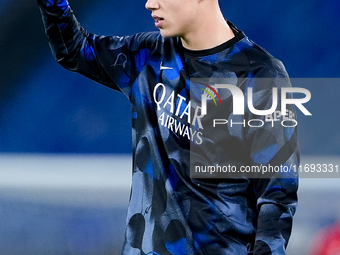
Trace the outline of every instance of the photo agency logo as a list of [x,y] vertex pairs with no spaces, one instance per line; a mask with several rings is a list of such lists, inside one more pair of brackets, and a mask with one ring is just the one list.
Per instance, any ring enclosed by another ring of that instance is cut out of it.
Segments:
[[[279,123],[285,127],[295,127],[298,123],[295,114],[295,108],[299,109],[304,115],[308,116],[312,115],[303,104],[309,102],[311,98],[311,94],[309,90],[303,88],[287,86],[288,87],[273,87],[267,88],[254,92],[253,86],[248,86],[243,90],[239,87],[232,84],[222,83],[209,84],[199,81],[192,81],[202,92],[200,100],[201,102],[201,118],[211,113],[214,117],[212,119],[212,126],[216,127],[219,125],[228,125],[232,127],[236,125],[241,125],[244,127],[262,127],[268,121],[273,128],[275,123]],[[215,107],[223,107],[223,100],[227,100],[225,112],[228,118],[218,118],[215,113],[217,108],[210,107],[208,113],[208,102],[213,100]],[[240,123],[240,118],[237,118],[237,122],[233,120],[230,116],[245,116],[245,107],[247,107],[247,114],[257,118],[247,120],[243,118]],[[267,108],[263,107],[264,97],[270,104],[264,103]],[[232,110],[228,109],[231,101]],[[299,95],[299,98],[294,98],[294,95]],[[261,81],[253,83],[259,83],[261,88]],[[268,83],[265,80],[263,84]],[[224,94],[223,98],[220,94]]]
[[[273,156],[278,148],[277,139],[286,140],[288,144],[285,148],[290,154],[290,150],[294,151],[297,121],[296,114],[299,110],[306,116],[312,115],[305,106],[311,99],[310,91],[301,87],[292,87],[289,79],[231,79],[192,79],[190,85],[190,100],[200,111],[196,114],[200,119],[202,130],[202,144],[191,144],[190,151],[190,173],[192,178],[268,178],[274,173],[280,172],[284,176],[290,175],[294,178],[297,170],[294,171],[293,165],[286,165]],[[247,155],[251,149],[246,146],[256,140],[256,144],[252,144],[251,155]],[[248,160],[252,156],[253,164]],[[256,133],[258,138],[252,137]]]

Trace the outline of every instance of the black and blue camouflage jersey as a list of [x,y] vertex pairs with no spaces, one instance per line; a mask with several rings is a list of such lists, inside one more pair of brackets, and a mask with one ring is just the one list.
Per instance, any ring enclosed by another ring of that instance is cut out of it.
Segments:
[[[256,109],[269,109],[272,104],[272,88],[290,86],[288,76],[281,62],[256,45],[230,23],[235,34],[234,38],[223,44],[209,50],[191,51],[183,48],[179,38],[164,38],[157,32],[141,33],[131,36],[99,36],[87,33],[78,23],[66,1],[38,0],[51,49],[58,62],[69,70],[75,71],[111,88],[123,92],[130,101],[132,107],[133,167],[132,186],[124,244],[122,254],[158,254],[165,255],[206,254],[210,255],[275,254],[284,254],[291,233],[292,219],[296,209],[298,180],[295,174],[279,172],[266,178],[248,174],[235,177],[228,175],[216,178],[192,177],[189,172],[193,165],[206,166],[233,166],[239,171],[241,167],[286,166],[299,165],[299,151],[297,143],[296,125],[282,125],[283,122],[268,122],[268,116],[257,116],[245,106],[243,115],[233,114],[234,106],[231,93],[214,85],[220,82],[235,85],[247,97],[249,86],[253,89],[253,104]],[[212,95],[207,102],[207,115],[202,114],[201,94]],[[217,119],[226,125],[213,125]],[[295,112],[290,106],[286,111]],[[219,100],[222,105],[214,105]]]

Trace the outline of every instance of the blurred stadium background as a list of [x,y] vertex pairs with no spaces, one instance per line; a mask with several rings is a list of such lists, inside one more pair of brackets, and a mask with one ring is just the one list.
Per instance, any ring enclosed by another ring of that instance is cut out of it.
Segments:
[[[126,212],[129,197],[131,170],[131,124],[128,100],[121,94],[63,69],[54,61],[48,46],[36,1],[0,0],[0,228],[0,254],[10,255],[25,254],[119,254],[122,246]],[[340,162],[339,100],[340,96],[339,82],[334,79],[320,79],[340,77],[340,35],[339,22],[340,4],[339,0],[255,1],[220,1],[224,14],[253,40],[283,61],[292,78],[309,78],[310,83],[296,86],[311,90],[312,100],[305,106],[314,115],[310,117],[299,115],[299,131],[302,162]],[[293,232],[287,255],[307,255],[315,235],[319,230],[333,223],[340,218],[340,179],[301,178],[299,191],[300,203],[295,219]],[[97,34],[116,35],[127,35],[142,31],[155,30],[149,11],[144,9],[145,1],[129,0],[107,1],[69,0],[79,21],[87,30]]]

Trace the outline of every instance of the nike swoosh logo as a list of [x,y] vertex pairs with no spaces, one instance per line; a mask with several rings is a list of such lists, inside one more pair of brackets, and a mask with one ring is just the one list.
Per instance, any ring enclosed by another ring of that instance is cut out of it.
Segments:
[[162,65],[162,64],[161,62],[160,69],[161,70],[170,70],[174,68],[171,67],[167,67]]

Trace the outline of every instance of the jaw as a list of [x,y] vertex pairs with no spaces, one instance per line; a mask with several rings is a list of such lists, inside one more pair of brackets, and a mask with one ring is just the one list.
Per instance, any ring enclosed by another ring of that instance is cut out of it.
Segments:
[[159,28],[160,32],[163,37],[180,37],[179,33],[175,33],[177,32],[173,29],[169,28],[169,26],[164,26],[161,28]]

